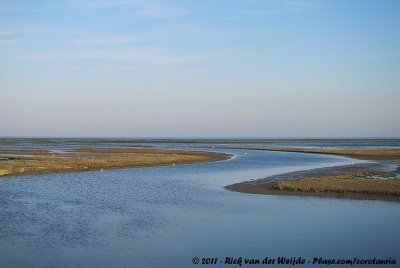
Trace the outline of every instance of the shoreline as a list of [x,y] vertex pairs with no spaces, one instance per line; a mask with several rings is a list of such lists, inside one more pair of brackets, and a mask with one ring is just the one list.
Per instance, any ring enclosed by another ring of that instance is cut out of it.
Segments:
[[[334,152],[328,151],[328,155],[333,155],[343,156],[355,159],[374,160],[371,162],[310,169],[309,170],[297,171],[274,175],[259,179],[232,184],[224,187],[226,189],[230,191],[252,194],[279,195],[290,196],[305,196],[325,198],[337,198],[391,201],[400,202],[400,179],[393,178],[400,172],[400,150],[366,150],[363,155],[363,150],[335,150]],[[325,154],[322,150],[281,149],[253,148],[253,150],[264,150],[285,152],[308,153],[312,153]],[[244,148],[247,150],[252,150],[252,148]]]
[[231,155],[223,153],[200,151],[166,150],[162,149],[143,149],[121,148],[76,148],[62,153],[56,153],[49,150],[37,149],[39,150],[0,150],[0,178],[11,176],[39,174],[76,172],[125,168],[135,168],[174,165],[202,163],[227,160],[231,158]]
[[[383,160],[400,159],[400,149],[345,149],[313,149],[291,148],[277,148],[265,147],[261,148],[255,147],[229,147],[219,146],[213,148],[222,149],[250,150],[264,151],[283,152],[303,153],[314,154],[334,155],[347,157],[362,160]],[[197,147],[200,148],[208,148],[206,147]]]
[[[392,179],[400,174],[400,150],[324,150],[264,148],[228,148],[232,149],[277,151],[279,152],[311,153],[343,156],[355,159],[370,160],[369,162],[318,168],[284,173],[270,176],[256,180],[246,181],[225,186],[226,190],[253,194],[324,197],[379,200],[400,202],[400,179]],[[161,166],[172,165],[202,163],[228,160],[232,158],[230,154],[205,151],[188,151],[180,150],[121,148],[77,148],[61,152],[54,152],[50,150],[38,149],[29,150],[17,149],[0,150],[0,178],[11,176],[53,173],[75,172],[112,169]]]

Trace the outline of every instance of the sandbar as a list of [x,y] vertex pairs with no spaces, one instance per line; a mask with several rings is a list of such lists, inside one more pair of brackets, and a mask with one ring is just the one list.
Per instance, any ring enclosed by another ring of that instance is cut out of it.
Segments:
[[75,172],[80,171],[109,169],[142,167],[168,165],[189,164],[225,160],[231,157],[227,154],[210,152],[173,150],[147,149],[119,148],[74,148],[61,153],[43,149],[32,149],[28,150],[18,149],[14,149],[0,150],[0,177],[10,175],[19,175],[49,173],[60,172]]
[[256,180],[247,181],[226,186],[227,190],[253,194],[279,195],[302,196],[326,197],[393,201],[400,202],[400,181],[398,177],[400,170],[400,150],[395,149],[381,150],[314,150],[293,148],[291,149],[285,148],[281,149],[277,148],[234,148],[237,149],[279,151],[284,152],[309,153],[339,155],[357,159],[370,160],[366,163],[358,163],[349,165],[320,168],[302,171],[298,171],[275,175]]

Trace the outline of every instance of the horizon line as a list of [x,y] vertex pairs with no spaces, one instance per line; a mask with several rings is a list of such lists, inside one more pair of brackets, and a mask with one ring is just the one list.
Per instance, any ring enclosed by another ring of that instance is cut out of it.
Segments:
[[204,139],[202,140],[211,139],[231,139],[235,140],[248,139],[304,139],[400,139],[400,137],[386,136],[382,136],[378,137],[370,136],[361,137],[353,136],[228,136],[224,137],[220,136],[207,136],[203,137],[189,136],[133,136],[38,136],[1,136],[0,134],[0,139],[137,139],[141,140],[152,139],[158,140],[189,139]]

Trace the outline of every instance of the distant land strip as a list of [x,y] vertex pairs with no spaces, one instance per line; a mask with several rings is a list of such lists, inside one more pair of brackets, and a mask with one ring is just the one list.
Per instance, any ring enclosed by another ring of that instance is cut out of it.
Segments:
[[80,171],[125,168],[186,164],[208,162],[230,159],[230,155],[221,153],[192,151],[172,150],[148,149],[118,148],[77,148],[61,152],[52,152],[51,150],[37,149],[28,150],[20,149],[16,149],[0,150],[0,176],[15,175],[36,174],[62,172],[76,172]]
[[[324,154],[335,155],[348,156],[353,158],[362,159],[380,160],[383,159],[400,159],[400,149],[356,149],[358,150],[353,149],[349,149],[345,150],[341,149],[316,149],[294,148],[282,148],[260,147],[234,147],[216,146],[213,148],[228,149],[251,150],[263,150],[267,151],[288,152],[306,153],[317,154]],[[205,148],[207,147],[199,146],[199,148]]]

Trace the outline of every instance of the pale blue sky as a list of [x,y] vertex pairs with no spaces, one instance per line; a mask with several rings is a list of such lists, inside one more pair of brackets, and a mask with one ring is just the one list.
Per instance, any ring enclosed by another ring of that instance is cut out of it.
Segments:
[[36,0],[0,0],[0,136],[194,137],[400,137],[400,0],[369,0],[211,0],[161,1],[129,0]]

